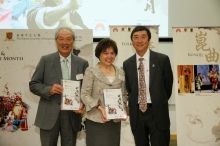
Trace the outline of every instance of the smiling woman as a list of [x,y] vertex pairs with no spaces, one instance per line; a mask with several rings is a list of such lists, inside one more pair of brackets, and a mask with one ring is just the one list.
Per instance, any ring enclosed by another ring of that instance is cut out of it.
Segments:
[[100,60],[99,66],[102,71],[105,75],[111,76],[115,76],[115,70],[112,64],[113,63],[118,52],[118,49],[115,42],[112,40],[108,39],[104,39],[100,41],[96,48],[95,53],[96,57]]
[[95,55],[101,62],[95,66],[87,68],[85,72],[84,79],[82,86],[81,94],[81,98],[86,108],[85,116],[86,118],[86,145],[89,146],[99,145],[104,146],[120,146],[120,139],[121,121],[126,119],[117,119],[111,120],[107,119],[106,114],[105,107],[109,104],[104,102],[103,98],[104,94],[104,89],[121,89],[123,100],[123,105],[126,109],[127,102],[125,84],[124,75],[124,71],[113,64],[113,63],[118,52],[118,49],[116,45],[115,41],[108,38],[101,40],[98,44],[95,50]]

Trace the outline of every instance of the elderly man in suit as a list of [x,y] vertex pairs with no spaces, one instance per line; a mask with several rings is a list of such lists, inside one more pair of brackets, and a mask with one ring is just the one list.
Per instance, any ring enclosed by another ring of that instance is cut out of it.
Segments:
[[128,94],[128,99],[130,111],[130,123],[136,146],[149,146],[149,142],[153,146],[169,146],[170,136],[170,123],[168,105],[168,101],[170,97],[172,92],[173,78],[173,74],[171,68],[169,57],[163,54],[158,53],[153,51],[148,48],[150,42],[151,36],[149,29],[143,26],[136,26],[131,33],[131,37],[132,43],[136,51],[136,53],[125,61],[124,60],[123,67],[125,74],[126,86]]
[[[88,67],[88,62],[80,57],[74,56],[71,52],[73,47],[74,39],[74,34],[72,30],[68,28],[59,28],[55,35],[56,43],[58,51],[54,53],[42,56],[39,62],[31,80],[29,84],[30,90],[33,94],[38,95],[40,98],[38,109],[35,122],[35,125],[40,128],[40,137],[42,146],[53,146],[57,145],[58,137],[60,133],[61,139],[61,146],[72,146],[76,145],[76,139],[77,133],[80,129],[81,123],[81,112],[83,108],[82,102],[79,110],[72,111],[70,110],[61,110],[61,95],[63,91],[63,87],[61,85],[61,80],[64,76],[64,71],[60,68],[63,68],[67,64],[68,68],[69,79],[83,82],[82,81],[85,69]],[[67,62],[65,65],[64,62],[67,58]]]

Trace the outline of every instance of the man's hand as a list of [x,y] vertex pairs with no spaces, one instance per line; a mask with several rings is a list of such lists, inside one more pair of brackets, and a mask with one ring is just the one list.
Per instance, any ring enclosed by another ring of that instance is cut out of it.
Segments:
[[82,103],[80,103],[80,106],[78,110],[73,110],[73,112],[75,112],[77,114],[81,114],[83,110],[84,106],[84,104]]
[[63,87],[62,86],[58,84],[54,84],[50,90],[50,95],[57,94],[62,94],[63,90]]

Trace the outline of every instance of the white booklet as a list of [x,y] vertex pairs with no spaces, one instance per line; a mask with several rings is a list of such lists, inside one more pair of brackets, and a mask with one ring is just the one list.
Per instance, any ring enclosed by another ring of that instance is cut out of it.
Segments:
[[78,110],[80,106],[80,81],[65,80],[61,80],[61,83],[63,87],[63,92],[61,98],[61,110]]
[[105,89],[103,90],[104,94],[104,98],[105,108],[107,119],[113,119],[126,118],[125,110],[124,108],[122,96],[122,92],[121,89]]

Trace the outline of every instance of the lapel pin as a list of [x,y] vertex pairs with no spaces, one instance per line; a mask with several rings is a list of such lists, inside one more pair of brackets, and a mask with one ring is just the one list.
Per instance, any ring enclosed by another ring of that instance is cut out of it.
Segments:
[[152,63],[152,67],[155,67],[154,63],[153,65]]

